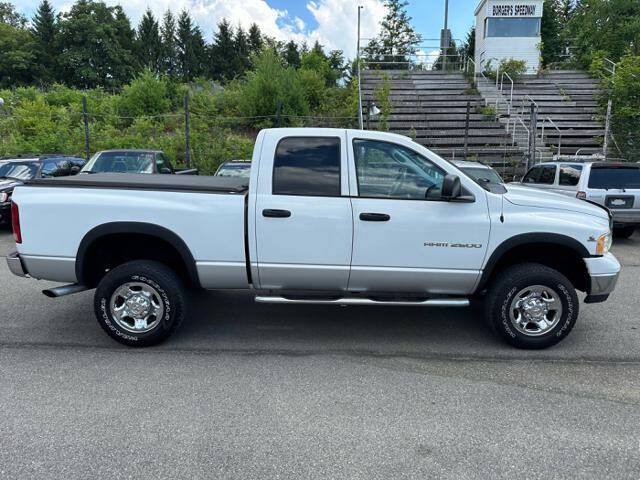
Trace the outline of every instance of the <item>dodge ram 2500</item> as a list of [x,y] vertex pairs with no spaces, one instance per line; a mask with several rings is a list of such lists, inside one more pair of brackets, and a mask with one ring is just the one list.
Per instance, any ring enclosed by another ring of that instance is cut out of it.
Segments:
[[[586,292],[585,303],[605,301],[616,285],[621,265],[610,252],[612,218],[606,208],[564,196],[520,186],[477,183],[460,169],[404,136],[378,132],[330,129],[270,129],[257,136],[249,179],[243,178],[101,174],[32,181],[16,189],[12,199],[14,232],[18,251],[6,259],[13,274],[70,283],[43,291],[51,298],[95,288],[94,307],[99,324],[116,340],[131,346],[153,345],[169,337],[188,315],[186,289],[253,289],[258,302],[297,304],[374,305],[465,307],[473,300],[483,300],[487,323],[506,341],[521,348],[545,348],[562,340],[574,326],[580,309],[576,290]],[[73,208],[74,216],[62,215]]]

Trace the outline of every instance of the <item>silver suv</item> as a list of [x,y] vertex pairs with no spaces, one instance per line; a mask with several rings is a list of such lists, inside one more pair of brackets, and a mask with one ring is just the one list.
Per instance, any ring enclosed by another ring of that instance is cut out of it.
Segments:
[[523,185],[553,191],[597,203],[610,209],[613,215],[614,235],[620,238],[629,238],[640,225],[640,164],[630,163],[595,162],[546,162],[532,166],[519,183]]

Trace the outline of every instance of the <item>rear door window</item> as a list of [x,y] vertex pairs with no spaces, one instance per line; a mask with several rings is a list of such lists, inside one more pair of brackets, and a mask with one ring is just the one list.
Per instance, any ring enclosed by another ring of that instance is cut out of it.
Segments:
[[289,137],[281,140],[277,147],[274,162],[272,191],[274,195],[334,196],[341,196],[340,177],[341,148],[340,139],[335,137]]
[[640,189],[640,168],[633,166],[599,167],[593,166],[589,178],[588,187],[595,189]]
[[576,186],[579,182],[581,174],[583,169],[582,165],[563,165],[560,167],[559,178],[559,186]]

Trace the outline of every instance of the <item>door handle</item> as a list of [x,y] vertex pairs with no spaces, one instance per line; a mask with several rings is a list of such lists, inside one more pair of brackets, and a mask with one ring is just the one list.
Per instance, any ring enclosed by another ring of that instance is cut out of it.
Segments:
[[360,213],[359,218],[363,221],[371,221],[380,222],[389,221],[391,217],[387,214],[381,213]]
[[291,216],[291,212],[287,210],[277,209],[263,209],[262,213],[264,217],[275,218],[287,218]]

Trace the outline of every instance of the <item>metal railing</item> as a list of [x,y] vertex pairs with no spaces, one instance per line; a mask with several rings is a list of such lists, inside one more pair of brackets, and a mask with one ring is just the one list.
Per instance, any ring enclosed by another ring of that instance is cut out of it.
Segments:
[[503,72],[501,76],[500,88],[500,92],[503,92],[504,80],[505,75],[511,83],[510,92],[510,98],[509,103],[511,106],[513,102],[513,98],[514,84],[513,80],[507,72]]
[[547,121],[550,123],[551,127],[552,126],[558,131],[559,135],[559,139],[557,151],[558,157],[561,153],[562,139],[562,132],[549,116],[547,117],[543,120],[542,125],[542,136],[541,140],[544,145],[545,125]]

